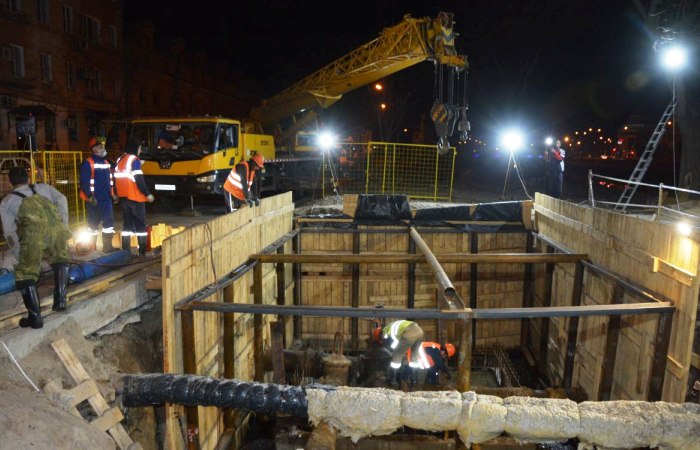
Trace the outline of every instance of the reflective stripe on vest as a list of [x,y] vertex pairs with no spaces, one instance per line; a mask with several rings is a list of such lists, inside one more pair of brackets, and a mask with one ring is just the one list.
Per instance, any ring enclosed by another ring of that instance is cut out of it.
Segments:
[[[235,167],[231,169],[231,170],[223,186],[226,191],[236,198],[242,201],[246,199],[244,194],[242,180]],[[247,161],[242,161],[238,164],[242,164],[246,170],[247,185],[249,190],[251,189],[255,175],[255,171],[251,171]]]
[[138,202],[147,202],[147,197],[139,190],[135,179],[135,175],[142,174],[142,170],[132,170],[133,164],[137,159],[137,156],[132,154],[126,154],[121,156],[117,162],[117,166],[115,170],[116,187],[119,197]]

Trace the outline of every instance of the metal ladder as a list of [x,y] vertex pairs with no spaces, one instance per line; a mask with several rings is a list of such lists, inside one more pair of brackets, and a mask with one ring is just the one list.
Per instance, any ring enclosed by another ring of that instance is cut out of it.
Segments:
[[668,105],[650,138],[632,174],[626,187],[614,208],[615,212],[625,212],[638,187],[637,183],[641,181],[650,165],[655,151],[666,130],[666,125],[677,103],[677,97],[674,97]]

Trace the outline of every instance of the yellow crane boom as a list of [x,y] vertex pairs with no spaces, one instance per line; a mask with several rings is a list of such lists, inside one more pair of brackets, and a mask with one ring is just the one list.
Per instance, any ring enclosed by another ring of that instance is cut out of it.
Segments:
[[459,55],[455,51],[452,13],[440,12],[437,18],[413,18],[408,15],[397,25],[384,29],[379,37],[324,67],[274,96],[263,101],[261,105],[251,111],[251,119],[267,128],[304,110],[318,106],[327,108],[336,102],[346,93],[426,60],[431,60],[441,64],[460,69],[467,69],[467,56]]

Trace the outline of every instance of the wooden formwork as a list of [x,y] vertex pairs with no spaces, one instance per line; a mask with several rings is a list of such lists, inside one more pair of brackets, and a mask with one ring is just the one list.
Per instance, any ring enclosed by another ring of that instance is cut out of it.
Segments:
[[[164,240],[162,246],[163,337],[164,369],[165,373],[191,373],[221,378],[253,379],[255,372],[253,348],[255,335],[254,325],[258,325],[260,330],[268,330],[266,324],[270,316],[258,316],[262,324],[249,314],[221,314],[177,309],[177,303],[220,279],[248,261],[249,256],[256,253],[292,229],[293,206],[291,192],[262,200],[260,207],[239,209],[236,213],[224,215],[190,227]],[[166,449],[194,448],[214,449],[227,428],[240,428],[244,419],[232,412],[213,408],[186,408],[169,404],[166,408]],[[210,302],[232,302],[253,303],[253,273],[249,272],[221,290],[215,290],[211,296],[196,300]],[[272,303],[277,298],[276,267],[269,265],[261,267],[263,298]],[[293,298],[291,285],[285,287],[289,304]],[[266,332],[262,337],[264,345],[271,342]],[[287,251],[292,252],[290,241]]]
[[[674,302],[676,307],[667,352],[656,365],[655,348],[661,344],[659,325],[666,326],[657,315],[621,316],[621,318],[597,317],[582,318],[578,327],[572,385],[583,388],[591,399],[645,400],[654,395],[650,388],[659,377],[663,377],[661,399],[679,403],[685,400],[691,361],[698,356],[692,354],[693,335],[698,304],[699,285],[697,276],[700,245],[696,238],[681,236],[674,227],[609,211],[580,206],[537,194],[535,203],[536,225],[539,233],[573,252],[586,252],[594,263],[618,274],[625,279]],[[567,320],[552,318],[546,328],[549,335],[542,337],[542,320],[531,320],[529,345],[539,362],[546,359],[546,375],[554,383],[560,382],[564,374],[568,328]],[[547,304],[551,285],[551,305],[570,304],[575,274],[575,266],[560,265],[553,267],[549,276],[545,267],[536,268],[534,305],[539,306]],[[607,277],[586,271],[581,302],[585,305],[635,302],[634,296]],[[539,243],[539,251],[546,251],[547,244]]]

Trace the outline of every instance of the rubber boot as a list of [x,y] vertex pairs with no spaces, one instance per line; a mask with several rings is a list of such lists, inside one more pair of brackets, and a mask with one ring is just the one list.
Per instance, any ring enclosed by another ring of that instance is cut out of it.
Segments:
[[36,283],[33,281],[21,281],[16,284],[22,295],[24,304],[28,312],[28,317],[20,319],[19,324],[22,328],[30,327],[36,329],[43,327],[43,321],[41,317],[40,303],[37,290],[36,289]]
[[139,256],[144,256],[146,253],[147,240],[147,236],[137,236],[138,244]]
[[121,246],[122,250],[129,250],[130,252],[131,246],[131,236],[121,236]]
[[118,250],[113,246],[112,242],[114,234],[110,233],[102,233],[102,252],[105,253],[112,253],[116,251]]
[[54,294],[53,311],[64,311],[67,307],[67,287],[69,276],[69,268],[68,264],[53,264],[52,266],[54,274]]

